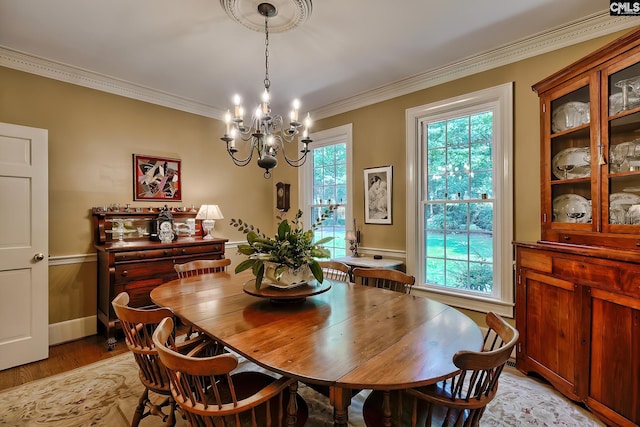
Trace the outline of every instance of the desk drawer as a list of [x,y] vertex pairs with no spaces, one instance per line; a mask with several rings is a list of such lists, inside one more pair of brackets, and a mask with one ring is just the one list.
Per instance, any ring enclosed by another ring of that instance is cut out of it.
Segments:
[[518,254],[520,262],[521,267],[539,271],[547,273],[552,273],[553,269],[553,265],[552,256],[548,253],[535,250],[524,249],[520,249]]
[[177,278],[177,273],[175,272],[173,259],[169,258],[170,259],[149,260],[141,262],[133,262],[118,264],[115,267],[115,284],[131,282],[144,279],[159,278],[161,283],[166,280]]
[[620,277],[620,272],[617,267],[590,263],[575,259],[553,258],[553,273],[560,275],[570,281],[577,281],[585,284],[608,285],[618,284]]
[[121,262],[140,260],[156,258],[171,257],[175,251],[171,248],[165,248],[163,249],[156,249],[135,251],[125,252],[116,253],[114,257],[116,263]]
[[215,244],[213,245],[189,246],[170,248],[153,249],[122,252],[114,254],[115,263],[162,258],[181,256],[199,255],[204,254],[211,255],[218,254],[222,255],[224,252],[224,244]]
[[174,256],[190,255],[207,254],[209,255],[218,254],[222,255],[224,252],[224,244],[216,244],[212,245],[192,246],[178,247],[174,248]]

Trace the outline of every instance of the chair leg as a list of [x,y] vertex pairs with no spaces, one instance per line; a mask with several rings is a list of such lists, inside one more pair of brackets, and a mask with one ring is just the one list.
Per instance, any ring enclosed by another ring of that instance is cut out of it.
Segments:
[[144,411],[146,407],[146,403],[148,400],[148,390],[146,386],[143,392],[139,399],[138,404],[135,410],[131,426],[134,427],[138,427],[140,422],[143,417]]
[[298,410],[297,405],[297,392],[298,386],[297,381],[292,383],[289,387],[289,401],[287,407],[287,418],[286,422],[288,427],[295,427],[297,423],[297,414]]
[[169,399],[169,412],[167,420],[165,426],[168,427],[174,427],[176,423],[175,410],[176,412],[176,403],[172,396],[170,396]]

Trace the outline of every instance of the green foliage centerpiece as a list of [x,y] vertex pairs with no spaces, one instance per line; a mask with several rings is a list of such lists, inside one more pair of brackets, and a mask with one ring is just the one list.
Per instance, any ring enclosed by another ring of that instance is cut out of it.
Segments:
[[[231,219],[230,224],[246,234],[248,244],[238,244],[238,252],[248,256],[248,259],[240,263],[235,269],[236,274],[251,268],[256,278],[255,283],[256,289],[260,289],[264,277],[278,282],[286,276],[292,274],[310,278],[314,277],[318,282],[323,283],[323,272],[316,258],[328,258],[331,252],[322,246],[334,237],[326,237],[314,243],[314,232],[336,209],[338,205],[330,205],[315,221],[309,230],[304,230],[301,210],[298,211],[291,223],[286,219],[282,220],[278,225],[277,234],[273,237],[268,237],[257,228],[240,219]],[[306,274],[309,270],[311,274]]]

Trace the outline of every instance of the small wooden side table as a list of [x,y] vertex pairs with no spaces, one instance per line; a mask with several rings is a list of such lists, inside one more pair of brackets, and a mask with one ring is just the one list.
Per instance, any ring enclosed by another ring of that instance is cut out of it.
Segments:
[[403,265],[403,261],[394,259],[388,259],[384,258],[380,259],[374,259],[373,257],[363,256],[356,257],[350,256],[341,257],[335,258],[332,260],[344,263],[350,267],[350,280],[353,281],[353,277],[351,271],[354,267],[371,268],[384,268],[401,270],[399,268]]

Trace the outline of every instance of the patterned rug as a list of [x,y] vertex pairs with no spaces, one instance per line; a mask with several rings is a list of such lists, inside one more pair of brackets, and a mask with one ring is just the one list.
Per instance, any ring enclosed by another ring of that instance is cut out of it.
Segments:
[[[0,426],[40,426],[63,427],[100,426],[116,427],[129,425],[135,407],[142,388],[138,378],[137,367],[131,354],[127,353],[77,369],[0,392]],[[497,396],[488,406],[481,422],[481,426],[605,426],[590,413],[567,399],[544,383],[522,375],[514,369],[506,369],[501,376]],[[306,426],[332,426],[332,411],[328,399],[302,384],[299,391],[308,403],[310,416]],[[355,397],[349,409],[350,424],[354,427],[364,426],[360,413],[367,392],[363,392]],[[141,426],[163,425],[159,418],[151,416],[142,421]],[[252,368],[255,364],[241,363],[242,369]],[[178,420],[178,426],[185,426],[184,420]]]

